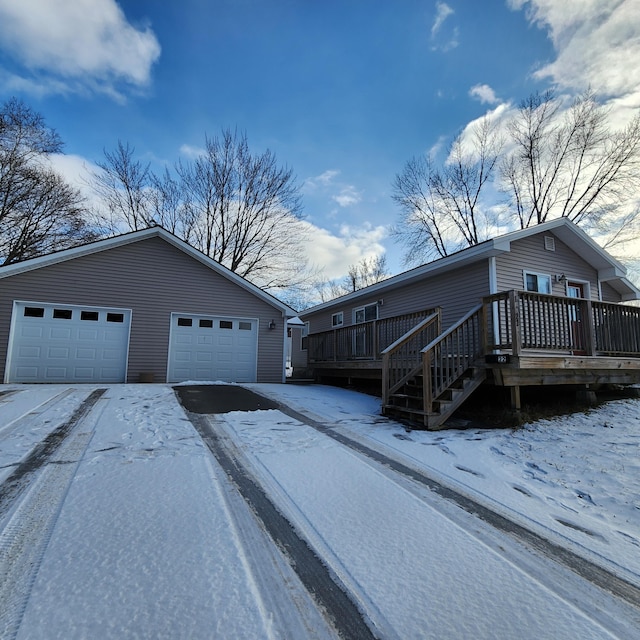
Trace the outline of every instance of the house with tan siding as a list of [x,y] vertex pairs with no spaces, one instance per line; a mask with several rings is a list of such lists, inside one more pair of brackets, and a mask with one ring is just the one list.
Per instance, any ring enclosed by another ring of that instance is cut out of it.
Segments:
[[293,362],[299,362],[318,380],[369,378],[382,381],[383,412],[437,429],[470,394],[483,383],[510,387],[513,406],[519,408],[521,386],[547,384],[591,385],[605,383],[629,384],[640,381],[640,308],[624,304],[640,297],[640,291],[628,280],[625,267],[569,220],[562,218],[534,227],[509,233],[400,274],[366,288],[305,310],[298,315],[305,324],[303,339],[293,341]]
[[4,382],[49,382],[100,383],[154,381],[217,380],[229,382],[284,382],[287,353],[287,319],[296,315],[291,308],[161,228],[152,227],[0,268],[0,372]]

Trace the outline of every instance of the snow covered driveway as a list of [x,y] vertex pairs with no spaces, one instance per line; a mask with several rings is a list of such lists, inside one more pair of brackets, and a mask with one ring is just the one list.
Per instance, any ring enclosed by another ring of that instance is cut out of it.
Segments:
[[[292,568],[287,549],[276,547],[258,518],[208,448],[168,385],[113,385],[80,414],[94,387],[6,386],[0,400],[0,562],[0,635],[6,638],[330,638],[337,634]],[[640,612],[418,484],[276,409],[202,417],[229,456],[250,476],[308,544],[358,608],[375,637],[388,638],[638,638]],[[296,389],[279,385],[250,386],[346,433],[425,469],[431,466],[418,453],[427,450],[420,434],[406,436],[400,426],[378,418],[374,398],[322,387]],[[51,433],[63,428],[75,414],[76,420],[58,447],[25,468],[29,454]],[[629,538],[635,539],[634,523],[622,527]],[[504,511],[517,510],[498,496]],[[19,473],[11,493],[4,490]]]

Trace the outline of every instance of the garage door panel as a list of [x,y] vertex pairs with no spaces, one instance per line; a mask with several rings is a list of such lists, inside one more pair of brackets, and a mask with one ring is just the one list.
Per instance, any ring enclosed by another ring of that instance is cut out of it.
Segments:
[[[99,332],[95,329],[91,330],[83,329],[78,330],[78,340],[83,341],[97,341],[99,338]],[[106,335],[105,338],[108,339]]]
[[[124,382],[126,378],[126,369],[131,312],[127,310],[86,307],[46,303],[27,303],[15,301],[14,305],[7,372],[7,382]],[[109,317],[121,319],[116,323],[109,321]]]
[[20,329],[20,336],[27,338],[43,338],[43,330],[41,327],[29,326],[22,326]]
[[257,377],[257,320],[230,318],[192,314],[175,314],[171,315],[171,330],[168,364],[168,382],[176,382],[190,380],[218,380],[228,382],[254,382]]
[[72,336],[71,328],[65,327],[52,327],[49,332],[49,338],[56,340],[70,340]]

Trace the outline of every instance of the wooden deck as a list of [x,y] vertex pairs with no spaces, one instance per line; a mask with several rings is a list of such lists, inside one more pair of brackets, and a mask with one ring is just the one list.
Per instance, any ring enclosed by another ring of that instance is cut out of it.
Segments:
[[640,307],[517,291],[509,291],[487,297],[455,325],[442,332],[439,309],[384,320],[380,320],[308,336],[308,365],[318,379],[343,378],[380,379],[382,386],[383,410],[391,414],[397,411],[418,419],[428,428],[436,428],[483,382],[512,388],[512,405],[519,409],[521,386],[544,385],[640,384]]

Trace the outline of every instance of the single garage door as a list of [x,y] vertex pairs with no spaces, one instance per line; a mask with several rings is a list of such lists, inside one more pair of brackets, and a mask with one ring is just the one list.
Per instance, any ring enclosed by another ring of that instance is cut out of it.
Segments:
[[257,319],[242,319],[216,316],[180,314],[174,313],[171,318],[171,331],[168,363],[168,382],[193,381],[255,382],[257,375],[257,359],[258,323]]
[[72,382],[76,383],[101,382],[125,382],[131,315],[131,310],[45,303],[21,302],[14,302],[6,380],[10,382]]

